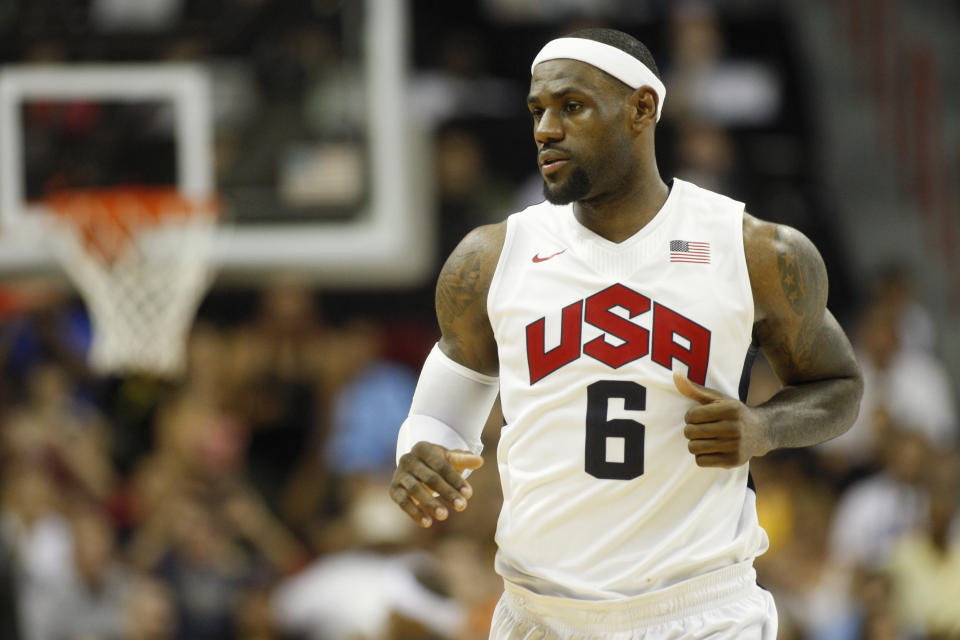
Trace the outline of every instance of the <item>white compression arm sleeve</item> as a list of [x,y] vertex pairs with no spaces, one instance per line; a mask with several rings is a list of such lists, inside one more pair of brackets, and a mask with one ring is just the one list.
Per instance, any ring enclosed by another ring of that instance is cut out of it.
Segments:
[[463,449],[478,454],[482,451],[481,434],[499,389],[498,378],[476,372],[450,359],[435,345],[424,363],[414,395],[409,415],[402,425],[399,432],[396,458],[398,463],[401,456],[410,451],[417,442],[426,441],[452,449]]

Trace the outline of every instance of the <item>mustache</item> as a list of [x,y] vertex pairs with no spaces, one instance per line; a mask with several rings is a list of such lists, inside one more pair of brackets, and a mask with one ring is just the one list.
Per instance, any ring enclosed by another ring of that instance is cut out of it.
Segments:
[[538,153],[538,157],[543,154],[550,152],[557,152],[569,155],[572,155],[570,151],[560,146],[549,144],[545,144],[539,149]]

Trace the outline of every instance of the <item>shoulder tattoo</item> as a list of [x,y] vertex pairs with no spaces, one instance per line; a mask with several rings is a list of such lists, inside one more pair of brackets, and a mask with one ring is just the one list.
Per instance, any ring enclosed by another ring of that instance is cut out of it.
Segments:
[[792,331],[774,338],[775,347],[795,371],[803,371],[812,366],[818,356],[815,346],[825,311],[828,286],[825,268],[818,253],[807,238],[790,229],[777,226],[775,240],[778,277],[786,305],[784,312],[794,314],[795,320],[786,326],[794,326]]
[[792,231],[778,226],[776,232],[777,262],[780,284],[785,298],[793,312],[800,316],[809,315],[812,310],[816,314],[825,303],[827,286],[826,274],[821,259],[809,241]]
[[483,283],[486,268],[485,249],[480,243],[471,243],[471,245],[453,253],[444,266],[439,276],[436,291],[436,304],[438,316],[449,318],[460,316],[468,310],[471,306],[484,299],[488,283]]
[[499,253],[496,241],[502,242],[503,227],[489,226],[476,229],[467,236],[453,252],[444,265],[437,282],[435,304],[446,353],[456,361],[477,371],[490,372],[496,370],[496,347],[486,308],[486,299]]

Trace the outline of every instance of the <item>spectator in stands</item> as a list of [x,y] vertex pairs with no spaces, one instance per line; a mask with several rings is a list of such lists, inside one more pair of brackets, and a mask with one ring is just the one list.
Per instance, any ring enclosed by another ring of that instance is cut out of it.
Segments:
[[131,587],[128,605],[125,612],[125,631],[124,640],[175,640],[178,636],[178,623],[172,593],[167,584],[147,574],[136,577]]
[[248,578],[263,571],[276,576],[293,570],[302,564],[306,552],[285,525],[275,517],[257,493],[248,484],[243,463],[245,451],[244,430],[230,414],[183,394],[159,412],[157,452],[142,462],[135,479],[133,498],[137,526],[131,544],[131,555],[139,570],[160,572],[176,594],[182,637],[211,638],[230,637],[235,602]]
[[208,495],[203,499],[185,493],[167,499],[151,521],[144,525],[133,542],[132,550],[135,563],[142,569],[155,572],[164,577],[176,596],[182,638],[231,638],[237,621],[236,608],[250,581],[264,578],[268,579],[292,572],[304,563],[305,554],[283,525],[276,520],[252,492],[234,490],[218,499]]
[[835,497],[828,484],[808,476],[810,471],[795,458],[764,460],[764,464],[750,465],[758,487],[758,515],[762,524],[770,534],[771,548],[757,560],[758,581],[773,592],[777,599],[781,631],[791,637],[813,640],[837,640],[848,638],[857,626],[857,619],[850,593],[851,574],[837,566],[829,556],[828,541],[829,519]]
[[[496,551],[495,545],[491,544],[492,537],[486,537],[482,530],[468,534],[461,528],[460,532],[454,532],[445,536],[436,544],[435,552],[445,583],[449,585],[450,594],[465,610],[465,622],[457,635],[457,640],[484,640],[489,636],[492,614],[503,590],[502,580],[489,570]],[[496,515],[500,509],[483,508],[488,514]],[[475,473],[470,479],[475,485],[477,478]]]
[[405,366],[385,360],[381,355],[381,329],[370,321],[358,320],[351,323],[337,331],[337,342],[343,356],[340,366],[344,382],[332,402],[331,431],[324,455],[324,464],[336,475],[345,476],[360,474],[389,476],[395,466],[396,434],[396,423],[387,420],[398,418],[402,421],[408,412],[416,382],[414,373]]
[[889,576],[884,571],[868,571],[859,575],[851,589],[855,597],[856,604],[854,612],[856,625],[851,629],[849,635],[836,637],[836,640],[923,640],[925,636],[913,632],[904,622],[897,617],[894,606],[892,586]]
[[882,306],[888,306],[895,318],[903,348],[932,351],[936,340],[934,323],[929,310],[918,300],[914,275],[909,268],[901,264],[889,264],[879,272],[874,296]]
[[181,394],[173,397],[158,410],[155,426],[155,449],[140,459],[132,477],[131,498],[134,504],[134,519],[141,524],[151,517],[166,502],[186,493],[197,492],[205,495],[220,487],[240,483],[244,477],[243,458],[246,446],[245,431],[236,416],[187,394]]
[[[265,623],[256,616],[257,611],[239,611],[238,607],[247,596],[249,583],[264,576],[270,579],[295,569],[301,562],[302,555],[286,556],[286,540],[270,541],[277,535],[275,522],[247,506],[226,506],[225,511],[235,511],[229,515],[216,511],[210,512],[209,506],[198,502],[184,501],[168,512],[167,518],[179,518],[166,533],[166,547],[154,566],[157,574],[163,576],[172,589],[179,612],[182,638],[231,638],[236,631],[234,625],[241,624],[247,632]],[[249,510],[247,515],[239,513],[240,509]]]
[[229,406],[239,392],[241,370],[231,357],[230,342],[230,333],[207,322],[198,321],[191,330],[187,344],[187,364],[186,373],[182,382],[182,395],[198,403],[214,407],[222,407]]
[[[453,249],[465,233],[477,225],[490,223],[500,220],[510,210],[512,194],[495,167],[488,159],[484,140],[481,136],[481,121],[459,120],[448,122],[438,131],[435,145],[437,189],[439,200],[440,244],[436,254],[442,259]],[[543,200],[541,192],[534,201],[539,202]],[[517,102],[522,104],[522,95],[517,95]]]
[[943,365],[930,353],[924,350],[903,348],[900,319],[901,308],[889,305],[886,299],[881,298],[874,301],[867,307],[854,338],[854,344],[864,377],[864,393],[858,418],[849,431],[837,438],[819,445],[815,450],[840,465],[855,468],[870,467],[875,462],[887,417],[902,428],[915,431],[938,447],[949,448],[957,444],[957,411],[949,377]]
[[928,509],[929,493],[923,482],[925,469],[931,459],[932,447],[923,434],[893,425],[888,429],[884,442],[883,466],[880,471],[851,485],[840,498],[831,523],[829,540],[831,561],[838,566],[853,570],[877,571],[885,567],[894,548],[904,536],[916,530],[924,521]]
[[746,199],[748,195],[740,182],[742,178],[736,174],[741,163],[738,159],[734,141],[731,135],[723,129],[703,121],[689,119],[679,123],[676,149],[677,157],[676,177],[690,181],[699,186],[727,194],[731,197]]
[[277,281],[261,289],[252,320],[234,329],[228,339],[230,347],[225,363],[236,383],[235,402],[249,430],[250,441],[245,453],[245,462],[251,481],[271,507],[299,526],[304,519],[294,494],[319,484],[315,447],[326,438],[323,408],[328,400],[320,394],[325,349],[328,341],[322,313],[314,292],[306,287]]
[[264,585],[255,583],[246,587],[236,600],[234,615],[235,640],[285,640],[277,626],[270,605],[271,589]]
[[[431,129],[456,118],[509,118],[517,104],[522,102],[525,89],[520,83],[491,74],[489,68],[490,52],[482,35],[475,30],[456,25],[437,34],[436,59],[429,69],[421,70],[411,78],[409,96],[412,113],[425,128]],[[484,100],[476,100],[477,95],[484,95]]]
[[402,513],[396,518],[396,508],[382,490],[382,483],[357,479],[352,486],[348,510],[340,521],[329,526],[342,531],[338,538],[345,546],[322,557],[297,574],[281,582],[274,592],[271,608],[282,631],[310,640],[352,640],[356,638],[392,638],[394,633],[405,634],[413,629],[427,630],[426,634],[412,637],[452,638],[465,622],[463,608],[447,594],[436,558],[424,552],[409,552],[410,546],[416,546],[416,537],[423,535]]
[[73,534],[68,520],[64,517],[55,482],[46,469],[34,463],[14,460],[4,466],[2,481],[2,509],[0,513],[0,533],[4,540],[4,545],[12,550],[14,582],[22,640],[48,640],[52,601],[49,596],[61,585],[68,583],[72,576],[73,556]]
[[732,59],[725,50],[725,40],[718,14],[710,2],[696,1],[676,3],[670,14],[670,56],[666,71],[666,85],[670,87],[670,106],[665,114],[675,119],[704,121],[722,126],[765,125],[779,116],[782,98],[781,91],[776,72],[761,60]]
[[894,547],[888,570],[892,580],[896,610],[902,620],[933,638],[951,638],[960,632],[960,524],[960,462],[955,451],[933,455],[927,469],[927,481],[929,497],[928,518],[923,529],[906,534]]
[[91,637],[100,640],[124,640],[125,622],[124,618],[131,582],[131,573],[117,556],[112,526],[105,514],[95,507],[81,507],[71,520],[73,531],[73,552],[74,568],[68,580],[58,586],[50,596],[52,600],[49,623],[50,627],[50,640],[84,640]]
[[109,434],[103,416],[91,403],[74,394],[69,377],[63,367],[53,362],[46,362],[33,367],[27,377],[27,395],[24,402],[14,407],[3,417],[2,448],[8,456],[51,466],[60,480],[61,487],[81,498],[108,499],[114,487],[117,478],[110,459]]
[[31,292],[25,308],[19,313],[5,320],[2,347],[2,358],[9,388],[3,391],[8,394],[11,389],[21,390],[23,381],[27,380],[34,366],[43,362],[55,362],[62,366],[67,373],[72,385],[84,384],[93,385],[96,381],[85,360],[91,337],[91,328],[87,316],[74,300],[60,287],[42,286]]
[[225,639],[231,636],[234,603],[249,569],[243,554],[225,528],[202,502],[185,499],[171,513],[169,545],[155,569],[172,588],[179,613],[180,634],[184,638]]

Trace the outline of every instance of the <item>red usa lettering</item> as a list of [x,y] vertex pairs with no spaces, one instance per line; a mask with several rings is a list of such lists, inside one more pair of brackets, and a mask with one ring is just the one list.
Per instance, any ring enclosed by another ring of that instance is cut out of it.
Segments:
[[[699,384],[705,384],[709,356],[711,333],[708,329],[646,296],[618,283],[563,308],[560,315],[561,329],[561,344],[549,350],[544,349],[546,317],[541,318],[526,326],[526,347],[531,385],[562,367],[586,355],[615,369],[649,354],[654,362],[671,371],[674,359],[687,364],[689,378]],[[612,309],[619,306],[627,310],[630,320],[653,309],[652,340],[648,330],[613,312]],[[581,344],[584,323],[602,330],[604,334]],[[606,341],[606,335],[614,336],[623,342],[615,345]],[[682,337],[689,346],[678,343],[674,336]]]

